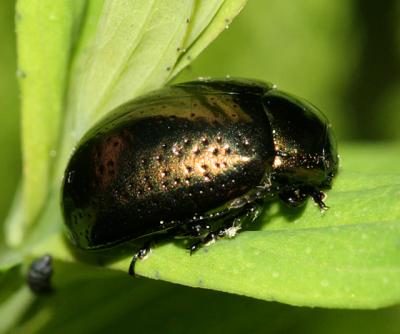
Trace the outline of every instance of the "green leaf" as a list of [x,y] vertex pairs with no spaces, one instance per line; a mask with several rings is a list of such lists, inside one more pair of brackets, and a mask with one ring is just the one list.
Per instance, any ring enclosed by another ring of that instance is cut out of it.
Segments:
[[51,174],[51,165],[57,151],[57,142],[59,138],[59,132],[64,104],[64,95],[67,82],[70,57],[71,51],[85,6],[85,2],[78,0],[71,1],[57,0],[18,0],[16,11],[16,27],[18,39],[18,72],[21,95],[22,121],[22,137],[24,168],[23,173],[23,209],[24,215],[23,219],[14,221],[20,226],[13,226],[12,233],[7,234],[8,244],[15,246],[21,243],[23,236],[23,232],[27,227],[37,216],[46,198]]
[[0,333],[9,333],[11,327],[21,319],[24,314],[34,301],[34,296],[25,283],[20,274],[20,271],[18,267],[13,267],[5,273],[0,273],[0,286],[3,287],[0,291],[0,298],[1,302],[0,307],[0,316],[2,320],[0,323]]
[[[390,224],[374,224],[324,228],[316,229],[244,232],[234,240],[221,242],[191,257],[183,252],[178,252],[173,244],[169,244],[156,250],[155,255],[137,266],[137,273],[149,277],[197,287],[201,287],[240,294],[266,300],[278,301],[294,305],[345,308],[376,308],[399,303],[400,277],[399,249],[400,221]],[[371,240],[378,245],[371,247]],[[127,261],[122,268],[126,270]]]
[[1,186],[0,197],[0,244],[4,244],[4,231],[2,231],[1,226],[11,204],[16,185],[20,177],[21,169],[19,130],[20,116],[18,111],[19,105],[19,98],[17,90],[17,79],[15,75],[16,67],[15,35],[14,16],[15,5],[14,0],[4,0],[0,2],[0,43],[1,47],[0,58],[0,124],[1,128],[0,135],[0,142],[4,144],[0,148],[0,153],[3,163],[0,164],[0,182]]
[[[234,18],[243,8],[246,2],[247,1],[225,1],[215,2],[214,6],[211,2],[197,1],[195,11],[192,17],[188,33],[181,49],[182,54],[178,59],[170,78],[172,78],[176,75],[195,58],[225,29],[227,29]],[[209,23],[213,21],[213,25]]]

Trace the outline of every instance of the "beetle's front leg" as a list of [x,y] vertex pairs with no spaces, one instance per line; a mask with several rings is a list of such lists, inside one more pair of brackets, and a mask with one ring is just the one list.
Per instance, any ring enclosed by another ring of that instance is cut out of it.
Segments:
[[151,242],[149,241],[142,246],[133,257],[130,264],[128,272],[130,276],[135,276],[135,270],[134,272],[136,262],[137,260],[141,260],[144,259],[150,254],[151,250]]
[[323,192],[317,189],[315,189],[310,192],[310,196],[312,197],[314,201],[319,207],[321,211],[326,211],[328,208],[324,202],[325,197],[326,199],[326,194]]

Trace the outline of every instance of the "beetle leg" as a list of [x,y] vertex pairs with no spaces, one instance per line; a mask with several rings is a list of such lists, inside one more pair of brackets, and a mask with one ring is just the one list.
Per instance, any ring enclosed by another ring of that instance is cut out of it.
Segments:
[[137,260],[141,260],[147,257],[149,254],[151,250],[151,242],[146,242],[143,247],[138,250],[138,251],[133,257],[130,264],[128,272],[130,276],[135,276],[135,270],[134,272],[135,265]]
[[323,200],[326,198],[326,194],[324,192],[317,190],[319,189],[315,189],[310,192],[310,196],[312,197],[314,201],[319,207],[321,211],[325,211],[329,208],[327,207]]
[[246,215],[247,216],[249,216],[251,218],[251,222],[253,222],[261,215],[262,211],[260,206],[261,205],[256,203],[250,208]]
[[279,196],[282,201],[289,206],[293,207],[297,207],[303,205],[306,200],[308,196],[311,196],[316,204],[317,204],[322,212],[328,209],[328,208],[323,201],[326,197],[325,193],[316,188],[304,187],[306,188],[301,188],[295,189],[297,188],[289,189],[285,190],[280,193]]
[[190,255],[192,255],[192,254],[203,246],[210,245],[210,244],[215,242],[217,238],[217,233],[219,232],[211,232],[207,234],[206,237],[191,245],[189,249],[190,251]]
[[250,215],[250,209],[247,214],[243,216],[235,218],[232,223],[229,223],[222,227],[214,231],[209,232],[204,238],[193,244],[189,248],[191,255],[203,246],[207,246],[213,243],[217,240],[223,238],[233,238],[241,228],[243,219]]
[[282,201],[286,204],[291,207],[298,207],[304,204],[309,194],[309,192],[301,188],[289,188],[291,189],[286,189],[283,191],[279,193],[279,196]]
[[243,213],[243,208],[236,209],[224,209],[220,211],[211,213],[207,213],[203,215],[199,216],[195,215],[191,219],[179,222],[177,222],[178,228],[174,231],[176,231],[176,236],[180,237],[199,238],[209,233],[210,231],[210,224],[225,219],[232,219]]

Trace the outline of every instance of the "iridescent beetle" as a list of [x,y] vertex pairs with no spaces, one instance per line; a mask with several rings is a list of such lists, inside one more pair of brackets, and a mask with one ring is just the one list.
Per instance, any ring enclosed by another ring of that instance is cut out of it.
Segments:
[[[83,250],[105,249],[129,241],[146,237],[151,240],[161,235],[194,238],[195,242],[190,247],[191,252],[217,238],[234,235],[240,227],[242,217],[254,215],[255,208],[264,202],[278,198],[293,208],[300,205],[310,196],[321,209],[325,209],[323,189],[329,189],[338,168],[338,157],[328,122],[316,108],[306,102],[275,89],[272,85],[252,80],[213,80],[189,82],[166,87],[123,105],[89,131],[79,144],[67,166],[62,193],[62,208],[72,243]],[[148,254],[149,246],[148,243],[134,255],[129,271],[133,275],[135,261]]]

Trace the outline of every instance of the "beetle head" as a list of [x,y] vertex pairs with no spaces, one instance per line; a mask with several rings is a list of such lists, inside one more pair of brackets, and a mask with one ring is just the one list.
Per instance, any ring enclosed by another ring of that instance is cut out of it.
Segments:
[[338,164],[336,149],[336,143],[333,137],[328,121],[318,109],[307,102],[274,89],[271,89],[263,97],[263,104],[271,126],[275,155],[272,166],[273,170],[273,178],[280,189],[280,194],[290,206],[297,206],[303,203],[310,194],[318,204],[323,203],[321,189],[330,188],[333,178],[337,172]]

